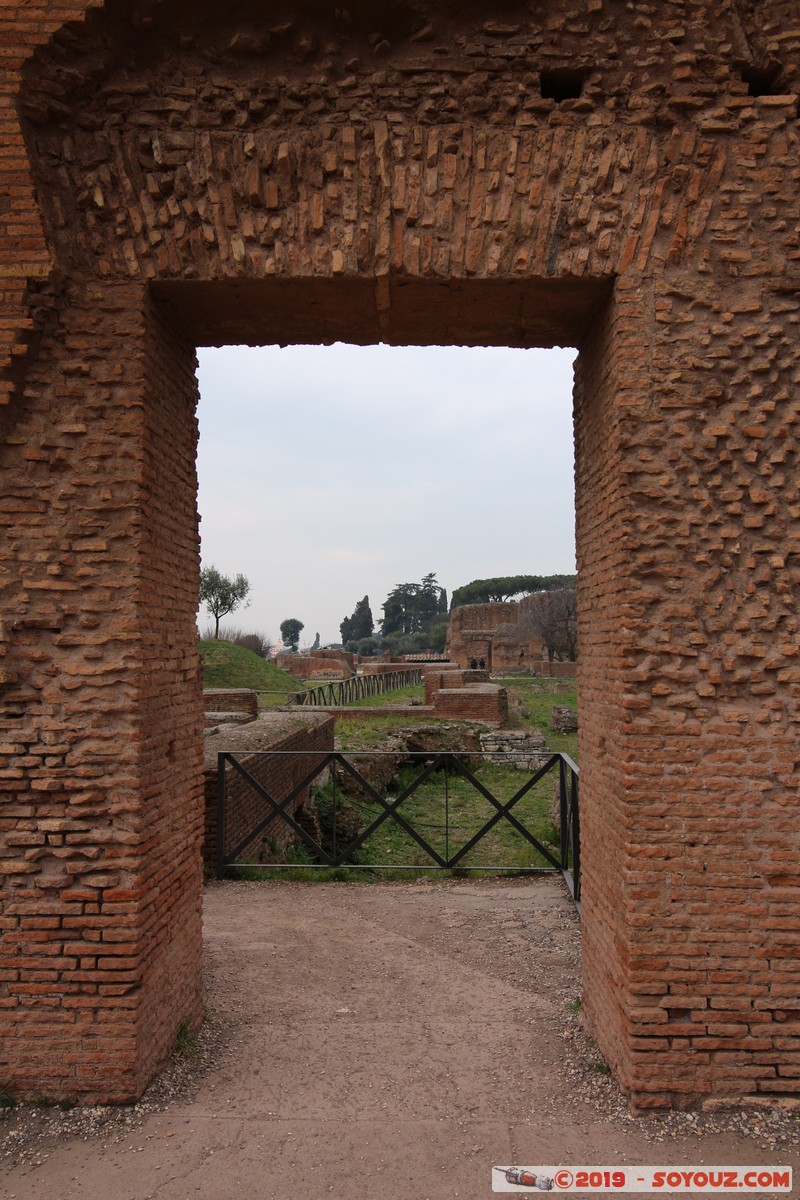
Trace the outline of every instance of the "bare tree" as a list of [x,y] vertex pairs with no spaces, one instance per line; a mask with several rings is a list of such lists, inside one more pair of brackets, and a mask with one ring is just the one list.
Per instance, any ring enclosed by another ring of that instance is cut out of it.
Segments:
[[555,659],[575,661],[577,650],[577,610],[576,593],[573,588],[535,593],[520,601],[522,613],[521,627],[530,635],[540,637],[546,647],[550,662]]

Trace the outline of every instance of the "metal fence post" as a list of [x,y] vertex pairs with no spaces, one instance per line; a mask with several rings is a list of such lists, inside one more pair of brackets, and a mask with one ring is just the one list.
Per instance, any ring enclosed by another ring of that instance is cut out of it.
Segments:
[[580,857],[580,828],[579,805],[579,777],[572,771],[571,806],[572,857],[573,861],[574,896],[576,902],[580,900],[581,890]]
[[217,830],[216,853],[216,875],[218,879],[225,879],[225,833],[226,787],[225,770],[227,757],[225,752],[219,752],[218,757],[217,788]]
[[570,819],[566,773],[566,764],[561,757],[559,763],[559,833],[561,868],[566,871],[569,866],[569,851]]

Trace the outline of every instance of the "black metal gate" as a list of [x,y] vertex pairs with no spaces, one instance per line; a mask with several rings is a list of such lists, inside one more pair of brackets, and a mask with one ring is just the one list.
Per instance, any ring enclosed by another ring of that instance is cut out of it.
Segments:
[[[401,762],[419,769],[395,794],[385,794],[396,789],[380,783],[382,759],[388,772],[399,763],[396,755],[376,753],[274,752],[219,753],[216,846],[217,875],[223,878],[231,864],[259,866],[265,863],[241,858],[258,845],[292,842],[305,848],[306,861],[300,864],[270,861],[269,867],[341,867],[366,870],[406,870],[562,873],[576,902],[580,899],[580,849],[578,767],[566,754],[551,754],[536,770],[506,772],[504,794],[498,795],[479,776],[484,763],[481,756],[463,753],[403,754]],[[363,848],[388,821],[401,830],[417,861],[358,861]],[[514,861],[474,864],[474,850],[502,827],[507,840],[509,826],[517,836]],[[542,807],[542,789],[535,790],[547,777],[553,778],[550,837],[531,831],[529,813],[532,797]],[[310,788],[324,788],[329,834],[326,839],[309,819],[306,805]],[[456,780],[459,794],[473,789],[485,804],[485,819],[472,818],[468,829],[454,798]],[[361,827],[350,831],[337,820],[343,808],[355,808],[363,814]],[[410,810],[425,788],[424,819]],[[497,756],[509,767],[515,767],[518,754]]]

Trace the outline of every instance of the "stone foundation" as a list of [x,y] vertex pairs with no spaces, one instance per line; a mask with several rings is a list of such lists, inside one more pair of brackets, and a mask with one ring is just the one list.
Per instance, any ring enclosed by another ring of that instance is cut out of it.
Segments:
[[481,750],[485,761],[501,765],[508,765],[520,769],[535,771],[547,761],[552,752],[548,751],[545,737],[540,734],[514,730],[504,730],[481,735],[480,740]]

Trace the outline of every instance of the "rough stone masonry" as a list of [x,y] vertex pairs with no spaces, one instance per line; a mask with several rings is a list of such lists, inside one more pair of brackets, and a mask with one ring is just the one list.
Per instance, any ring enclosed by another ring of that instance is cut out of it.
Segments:
[[[585,1012],[602,1052],[638,1108],[800,1095],[799,743],[798,238],[799,0],[509,0],[495,4],[426,0],[347,3],[180,0],[7,0],[0,11],[4,74],[0,89],[0,293],[2,608],[0,732],[3,852],[0,1002],[5,1030],[0,1075],[16,1095],[122,1100],[138,1095],[169,1052],[178,1026],[201,1020],[202,705],[194,623],[197,597],[195,348],[198,344],[330,341],[579,347],[574,394],[579,585]],[[536,459],[534,403],[526,436]]]

